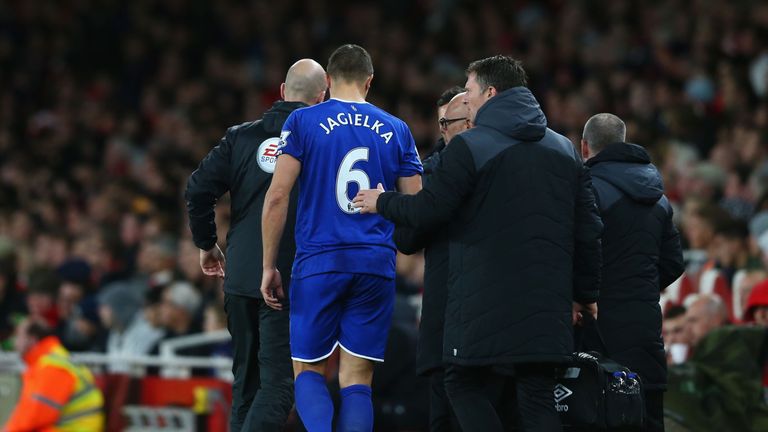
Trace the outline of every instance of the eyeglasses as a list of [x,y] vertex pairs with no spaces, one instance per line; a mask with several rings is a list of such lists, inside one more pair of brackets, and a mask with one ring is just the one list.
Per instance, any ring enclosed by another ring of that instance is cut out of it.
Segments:
[[452,123],[458,121],[465,120],[468,118],[467,117],[448,119],[444,117],[438,120],[438,122],[441,128],[447,128],[448,125]]

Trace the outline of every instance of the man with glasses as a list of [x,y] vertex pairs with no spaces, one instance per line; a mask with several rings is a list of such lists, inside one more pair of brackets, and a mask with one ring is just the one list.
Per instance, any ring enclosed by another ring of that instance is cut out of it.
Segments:
[[[444,317],[447,298],[448,256],[448,242],[445,230],[418,232],[406,227],[399,226],[394,237],[398,248],[404,254],[413,254],[424,248],[425,261],[424,288],[417,354],[417,374],[430,378],[430,432],[444,431],[459,430],[458,425],[445,392],[443,363],[442,358]],[[464,97],[464,88],[454,87],[445,91],[438,101],[438,121],[441,137],[435,151],[423,161],[424,175],[423,182],[427,184],[433,171],[439,164],[442,151],[454,136],[470,128],[469,109]]]
[[454,136],[472,127],[471,121],[469,117],[469,109],[464,96],[466,92],[461,92],[452,98],[450,102],[446,106],[445,115],[438,120],[441,133],[447,145]]

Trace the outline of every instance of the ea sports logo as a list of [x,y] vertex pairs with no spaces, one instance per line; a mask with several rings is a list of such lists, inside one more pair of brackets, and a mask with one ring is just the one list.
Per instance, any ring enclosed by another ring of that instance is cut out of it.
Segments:
[[260,168],[265,172],[270,174],[274,172],[279,149],[280,138],[274,137],[266,140],[261,143],[258,149],[257,161]]

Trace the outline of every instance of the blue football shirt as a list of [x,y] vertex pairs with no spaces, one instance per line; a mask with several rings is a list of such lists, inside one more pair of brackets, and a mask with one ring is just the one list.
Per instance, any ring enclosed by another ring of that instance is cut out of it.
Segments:
[[372,189],[380,182],[386,190],[394,190],[398,177],[409,177],[423,172],[411,131],[404,122],[369,103],[331,99],[317,105],[297,110],[290,114],[281,132],[280,153],[293,156],[302,163],[299,179],[299,195],[295,235],[297,250],[293,270],[293,277],[300,278],[327,272],[364,273],[394,278],[396,250],[392,238],[394,225],[377,214],[360,214],[358,209],[353,209],[351,201],[360,189]]

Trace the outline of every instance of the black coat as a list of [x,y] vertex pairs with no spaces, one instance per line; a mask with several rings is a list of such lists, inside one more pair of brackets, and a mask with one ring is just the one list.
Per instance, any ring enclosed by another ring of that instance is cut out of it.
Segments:
[[[416,372],[421,375],[429,373],[435,369],[442,367],[443,331],[447,298],[447,286],[449,266],[448,239],[447,229],[442,228],[434,231],[420,232],[410,229],[397,227],[395,237],[396,244],[401,253],[412,254],[424,248],[425,265],[424,274],[424,287],[417,353]],[[429,182],[432,174],[440,162],[441,154],[445,146],[441,138],[437,150],[422,162],[424,172],[423,183],[425,187]]]
[[567,360],[573,351],[572,301],[593,302],[598,300],[601,222],[594,201],[589,175],[570,140],[546,128],[546,118],[529,89],[518,87],[502,92],[487,102],[476,114],[476,127],[455,137],[441,155],[441,162],[422,191],[415,195],[404,195],[391,192],[382,194],[378,202],[378,212],[392,221],[419,229],[442,225],[450,221],[448,296],[444,332],[443,360],[449,363],[468,365],[484,365]]
[[[284,123],[291,112],[306,105],[299,102],[288,102],[278,101],[264,114],[262,119],[229,128],[219,144],[204,158],[199,167],[188,180],[185,196],[194,243],[200,249],[208,250],[216,244],[217,240],[214,210],[217,200],[229,190],[231,201],[231,224],[227,237],[226,266],[224,289],[225,293],[261,298],[260,289],[262,273],[262,250],[261,217],[266,192],[270,185],[276,156],[278,138]],[[288,216],[280,246],[277,264],[281,272],[284,284],[289,284],[295,249],[294,235],[297,191],[295,188],[291,196]]]
[[649,390],[666,386],[666,361],[661,333],[662,315],[659,303],[660,293],[683,273],[684,267],[679,234],[672,221],[672,208],[664,195],[661,177],[644,148],[633,144],[617,143],[609,145],[586,163],[590,167],[596,196],[605,228],[602,241],[603,247],[602,287],[599,305],[598,326],[605,341],[608,354],[613,359],[638,372]]

